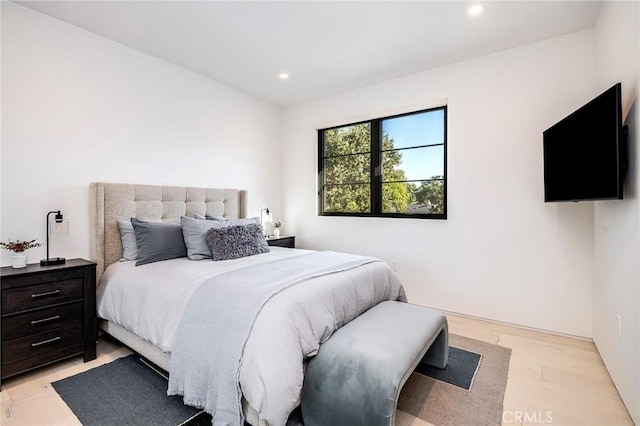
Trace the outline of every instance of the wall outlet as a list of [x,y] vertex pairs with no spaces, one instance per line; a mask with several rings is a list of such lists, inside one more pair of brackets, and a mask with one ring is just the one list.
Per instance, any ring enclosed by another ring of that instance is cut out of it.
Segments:
[[622,316],[619,314],[617,314],[616,317],[617,317],[618,325],[618,335],[619,339],[621,337],[622,327]]

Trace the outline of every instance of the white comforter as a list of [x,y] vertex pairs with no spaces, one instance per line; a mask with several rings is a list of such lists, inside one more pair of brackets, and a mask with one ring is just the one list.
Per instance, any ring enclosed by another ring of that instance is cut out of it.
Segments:
[[[303,381],[303,363],[305,358],[316,354],[320,344],[327,340],[335,330],[383,300],[406,300],[401,283],[384,262],[373,262],[351,270],[312,279],[292,287],[274,297],[266,304],[256,320],[246,346],[240,374],[240,383],[244,398],[258,414],[260,422],[273,425],[284,424],[289,413],[298,405]],[[307,251],[272,247],[270,253],[226,261],[190,261],[185,258],[169,260],[136,267],[134,262],[120,262],[112,265],[106,270],[98,289],[98,316],[118,324],[165,351],[170,353],[181,316],[191,296],[202,282],[211,277],[249,265],[268,262],[285,257],[297,256]]]

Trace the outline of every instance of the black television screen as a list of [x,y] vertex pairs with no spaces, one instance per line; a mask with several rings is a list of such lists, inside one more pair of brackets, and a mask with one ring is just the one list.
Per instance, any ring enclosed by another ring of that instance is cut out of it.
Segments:
[[618,83],[573,113],[545,131],[543,135],[544,167],[544,184],[545,202],[614,199],[623,199],[622,184],[624,158],[621,101],[621,84]]

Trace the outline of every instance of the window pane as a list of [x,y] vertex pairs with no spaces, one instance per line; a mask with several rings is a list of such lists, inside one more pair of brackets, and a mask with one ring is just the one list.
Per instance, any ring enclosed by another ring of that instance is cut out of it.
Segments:
[[382,180],[385,182],[396,181],[429,179],[435,177],[442,177],[444,174],[444,145],[436,146],[383,152],[382,156],[383,164],[383,169]]
[[324,156],[327,157],[338,155],[350,154],[357,153],[370,152],[370,123],[365,123],[361,124],[357,124],[324,131]]
[[382,121],[383,145],[383,150],[394,149],[444,143],[444,110],[441,109],[422,113],[403,116]]
[[324,188],[324,213],[332,212],[337,213],[370,213],[370,188],[369,184],[353,184],[351,185],[326,185]]
[[333,184],[340,183],[366,183],[370,182],[370,154],[358,154],[353,155],[325,158],[325,183]]
[[433,180],[431,181],[423,181],[418,183],[408,182],[383,183],[383,213],[390,213],[417,214],[444,214],[444,184],[442,180]]

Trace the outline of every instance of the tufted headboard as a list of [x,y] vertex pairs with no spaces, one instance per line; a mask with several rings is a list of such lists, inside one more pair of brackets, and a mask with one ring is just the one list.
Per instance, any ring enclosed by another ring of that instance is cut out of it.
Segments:
[[97,262],[97,283],[105,269],[122,257],[122,243],[116,219],[126,217],[134,217],[141,220],[154,221],[178,222],[183,215],[193,217],[195,213],[228,218],[246,218],[246,191],[233,189],[182,187],[110,183],[90,183],[90,252],[92,261]]

